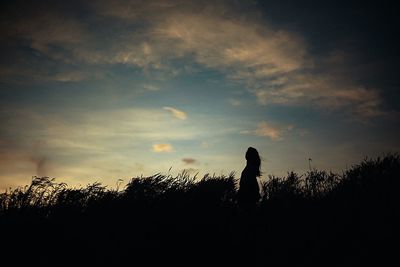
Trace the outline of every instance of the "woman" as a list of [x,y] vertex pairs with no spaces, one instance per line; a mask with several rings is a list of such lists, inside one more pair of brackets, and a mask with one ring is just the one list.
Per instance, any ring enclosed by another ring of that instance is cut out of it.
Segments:
[[261,176],[260,166],[261,164],[261,160],[257,150],[253,147],[249,147],[246,153],[245,158],[247,161],[246,167],[244,169],[241,174],[240,183],[240,187],[238,193],[238,198],[239,204],[243,209],[248,210],[253,209],[256,205],[260,198],[259,186],[258,184],[257,177]]

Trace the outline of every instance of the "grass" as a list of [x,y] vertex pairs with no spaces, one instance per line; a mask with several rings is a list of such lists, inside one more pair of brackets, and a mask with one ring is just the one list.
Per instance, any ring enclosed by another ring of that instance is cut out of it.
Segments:
[[185,172],[177,176],[158,174],[148,177],[135,177],[122,189],[108,189],[99,183],[94,183],[82,188],[71,188],[48,177],[33,177],[31,184],[24,187],[19,187],[0,194],[0,226],[3,231],[1,242],[4,255],[16,252],[24,257],[18,260],[25,262],[47,263],[127,265],[178,264],[205,266],[214,265],[283,266],[356,266],[371,263],[386,265],[395,258],[394,249],[390,242],[397,242],[395,236],[398,226],[399,204],[400,155],[390,154],[383,157],[365,160],[340,174],[317,170],[313,170],[301,175],[291,172],[285,177],[270,176],[262,184],[262,198],[253,212],[247,213],[239,209],[236,202],[238,181],[233,172],[226,176],[206,176],[199,180]]

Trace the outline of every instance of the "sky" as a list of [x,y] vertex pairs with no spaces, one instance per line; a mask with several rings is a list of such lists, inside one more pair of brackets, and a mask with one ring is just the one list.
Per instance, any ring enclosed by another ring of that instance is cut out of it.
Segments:
[[309,157],[312,168],[341,172],[364,159],[400,151],[399,124],[400,96],[398,71],[400,43],[397,39],[400,29],[396,10],[390,2],[358,3],[351,1],[243,1],[123,0],[101,1],[2,1],[0,22],[0,191],[30,183],[32,176],[48,176],[72,186],[82,186],[97,181],[114,188],[119,178],[127,182],[133,177],[163,173],[176,174],[185,170],[192,175],[240,173],[245,165],[244,155],[248,147],[256,147],[262,158],[263,180],[270,175],[284,175],[289,171],[304,172],[309,169]]

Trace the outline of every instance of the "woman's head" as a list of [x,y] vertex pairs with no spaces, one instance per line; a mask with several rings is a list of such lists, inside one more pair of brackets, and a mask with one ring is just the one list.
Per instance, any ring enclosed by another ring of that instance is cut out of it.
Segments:
[[256,168],[257,172],[257,176],[260,176],[261,174],[260,167],[261,163],[261,159],[258,152],[255,148],[251,147],[250,146],[247,150],[245,157],[247,161],[247,165],[249,165],[252,167]]

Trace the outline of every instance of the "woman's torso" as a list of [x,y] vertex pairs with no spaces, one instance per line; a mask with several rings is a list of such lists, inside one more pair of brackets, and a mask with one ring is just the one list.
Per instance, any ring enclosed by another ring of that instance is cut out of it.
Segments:
[[246,166],[242,172],[241,174],[240,183],[240,191],[245,192],[259,193],[259,188],[257,180],[257,170],[248,166]]

